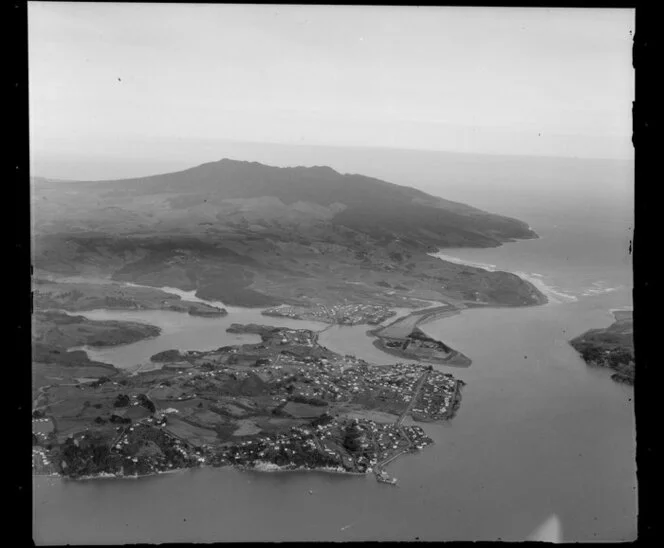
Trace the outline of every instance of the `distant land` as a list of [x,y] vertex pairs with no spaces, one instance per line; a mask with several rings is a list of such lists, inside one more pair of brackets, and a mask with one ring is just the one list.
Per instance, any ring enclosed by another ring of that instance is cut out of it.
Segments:
[[633,313],[628,311],[618,311],[614,313],[616,321],[607,328],[590,330],[571,340],[570,344],[580,353],[584,360],[590,365],[610,368],[616,372],[610,376],[614,381],[634,385],[635,369],[634,342],[633,337]]
[[131,179],[104,181],[60,181],[33,178],[34,264],[36,271],[64,276],[92,276],[156,287],[172,287],[195,292],[198,297],[231,305],[262,307],[281,305],[308,306],[347,303],[417,307],[424,301],[468,302],[498,305],[527,305],[545,302],[545,297],[531,284],[510,273],[486,271],[429,257],[426,253],[452,247],[493,247],[511,241],[538,237],[526,223],[433,196],[414,189],[355,174],[342,174],[325,166],[282,168],[225,159],[178,172]]

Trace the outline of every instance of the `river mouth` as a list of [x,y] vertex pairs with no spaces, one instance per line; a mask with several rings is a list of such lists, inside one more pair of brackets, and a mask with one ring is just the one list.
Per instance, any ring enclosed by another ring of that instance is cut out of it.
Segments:
[[[40,509],[39,528],[52,541],[57,535],[53,532],[75,514],[82,523],[77,538],[100,540],[99,531],[89,525],[103,515],[106,542],[171,542],[175,539],[217,541],[224,530],[223,540],[331,540],[412,539],[410,532],[416,529],[421,540],[502,539],[523,540],[555,514],[563,540],[591,540],[598,537],[629,540],[633,532],[635,511],[634,424],[630,388],[612,382],[607,371],[588,368],[566,341],[590,327],[608,326],[613,320],[608,310],[627,307],[625,296],[615,292],[572,301],[530,307],[476,308],[420,325],[425,333],[466,354],[474,363],[466,370],[437,364],[433,367],[464,380],[461,408],[449,423],[422,425],[436,444],[389,465],[389,473],[399,478],[399,490],[360,478],[331,474],[250,474],[230,469],[201,469],[126,482],[62,482],[57,478],[35,478],[35,499]],[[258,342],[258,336],[225,333],[230,323],[253,323],[320,330],[319,343],[340,354],[351,354],[378,365],[402,361],[375,348],[367,325],[342,326],[262,316],[259,309],[232,308],[226,317],[204,318],[176,312],[97,310],[79,313],[89,318],[141,321],[162,327],[160,337],[117,347],[86,349],[92,358],[132,370],[149,363],[149,356],[166,349],[209,350],[225,345]],[[221,492],[235,492],[232,507],[222,501]],[[115,500],[112,511],[97,495],[102,488],[105,500]],[[132,534],[123,534],[127,522],[132,524]],[[71,534],[61,530],[62,540],[71,540]]]

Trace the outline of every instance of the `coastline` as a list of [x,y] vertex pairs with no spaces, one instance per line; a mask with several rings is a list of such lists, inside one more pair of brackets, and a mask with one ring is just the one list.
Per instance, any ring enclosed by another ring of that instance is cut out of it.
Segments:
[[242,472],[270,473],[305,472],[318,472],[330,474],[339,474],[355,476],[367,476],[368,472],[358,472],[348,471],[340,467],[336,468],[330,467],[313,468],[303,467],[281,467],[272,463],[262,461],[258,461],[255,466],[249,466],[229,464],[220,466],[206,465],[202,465],[191,467],[186,467],[169,470],[158,471],[150,474],[130,475],[103,473],[96,475],[91,475],[76,477],[70,477],[56,472],[49,474],[33,474],[33,477],[43,477],[58,478],[64,481],[74,481],[119,480],[133,480],[145,478],[156,477],[161,475],[181,473],[196,468],[227,468]]
[[[467,367],[471,365],[472,360],[457,350],[450,348],[450,355],[444,358],[432,357],[419,357],[399,348],[392,348],[386,345],[386,340],[403,340],[416,330],[420,331],[418,326],[437,320],[459,314],[462,308],[446,303],[441,302],[438,306],[428,307],[415,310],[409,314],[398,318],[389,324],[375,327],[366,331],[365,335],[376,338],[372,342],[373,346],[386,354],[411,361],[422,362],[458,367]],[[397,332],[389,335],[380,334],[390,329]],[[404,323],[404,328],[398,325]]]
[[516,276],[532,285],[544,295],[547,301],[539,304],[557,304],[561,302],[574,302],[578,300],[576,296],[565,293],[545,283],[542,279],[543,275],[536,273],[529,273],[519,270],[513,271],[500,268],[496,265],[492,264],[466,260],[443,253],[443,249],[428,255],[440,260],[481,269],[490,272],[505,272]]
[[[521,306],[525,305],[493,305],[481,303],[475,303],[431,301],[425,307],[416,309],[403,316],[399,316],[386,325],[376,325],[365,331],[366,335],[378,338],[372,342],[376,347],[386,354],[395,356],[418,362],[426,362],[450,366],[468,366],[472,363],[469,358],[457,351],[442,344],[447,355],[444,359],[433,356],[418,357],[387,347],[382,344],[386,337],[380,334],[401,323],[407,326],[407,334],[410,334],[420,326],[442,319],[459,314],[466,308],[497,308]],[[366,475],[366,473],[349,471],[342,468],[334,468],[282,467],[268,463],[258,462],[251,466],[239,466],[230,464],[231,467],[241,470],[260,472],[319,472],[355,475]],[[137,479],[143,477],[156,476],[160,474],[181,472],[189,467],[179,469],[167,470],[140,475],[103,474],[73,478],[60,474],[53,474],[64,479],[75,480],[110,479]],[[461,394],[458,385],[454,397],[454,402],[449,411],[447,420],[456,414]],[[321,329],[319,333],[331,328],[335,324],[330,324]],[[534,306],[545,303],[532,303],[524,306]],[[203,298],[198,301],[207,304]]]
[[242,471],[265,473],[284,472],[319,472],[336,474],[355,475],[364,476],[368,474],[365,472],[356,472],[348,471],[340,467],[335,468],[331,467],[312,468],[304,467],[282,467],[275,464],[264,461],[257,461],[254,466],[232,466],[235,468]]
[[[434,305],[414,310],[408,314],[395,318],[392,322],[377,326],[367,330],[365,335],[376,338],[372,343],[374,347],[389,355],[418,362],[423,361],[436,364],[454,367],[467,367],[473,363],[471,359],[452,348],[452,355],[447,359],[437,358],[419,359],[402,350],[389,347],[383,343],[387,339],[402,338],[408,335],[413,330],[432,322],[459,314],[464,310],[474,308],[503,308],[543,306],[561,302],[556,297],[565,298],[568,302],[578,300],[576,297],[557,291],[546,284],[541,280],[542,274],[530,275],[520,271],[499,270],[496,265],[469,261],[437,252],[427,254],[440,260],[469,266],[492,272],[505,272],[516,276],[534,286],[544,296],[544,302],[536,302],[523,305],[467,302],[453,303],[438,301],[429,301]],[[406,332],[394,334],[394,337],[380,334],[400,324],[407,324]]]
[[180,473],[192,468],[191,466],[186,468],[179,468],[171,470],[158,471],[150,474],[132,475],[105,473],[101,473],[97,475],[89,475],[77,477],[70,477],[56,472],[49,474],[33,474],[33,477],[46,477],[59,478],[64,481],[73,481],[77,482],[82,481],[107,480],[131,480],[151,477],[155,477],[160,475]]

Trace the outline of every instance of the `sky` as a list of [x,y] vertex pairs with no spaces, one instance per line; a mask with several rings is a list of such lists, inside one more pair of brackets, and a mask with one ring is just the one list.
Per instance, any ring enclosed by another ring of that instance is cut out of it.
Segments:
[[[200,145],[235,142],[317,146],[389,148],[501,155],[632,159],[631,108],[634,97],[634,75],[631,62],[634,10],[610,9],[480,8],[368,6],[315,6],[30,2],[28,6],[30,126],[32,163],[88,164],[126,160],[129,164],[149,158],[176,159],[180,163],[200,164]],[[43,175],[67,177],[65,171]]]

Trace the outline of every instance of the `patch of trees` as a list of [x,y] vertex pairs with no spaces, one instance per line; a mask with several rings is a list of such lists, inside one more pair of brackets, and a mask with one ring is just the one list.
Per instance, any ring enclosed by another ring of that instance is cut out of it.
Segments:
[[416,328],[408,335],[408,339],[415,340],[428,343],[435,345],[446,352],[451,352],[451,348],[443,343],[425,335],[420,329]]
[[350,425],[346,428],[342,444],[349,452],[354,453],[359,451],[362,449],[362,445],[366,443],[366,434],[356,425]]
[[144,394],[140,394],[137,396],[137,400],[139,404],[147,409],[152,413],[156,412],[156,408],[153,402]]
[[626,349],[615,349],[610,352],[608,356],[608,360],[611,367],[618,367],[627,365],[634,360],[633,353]]
[[119,394],[113,404],[115,408],[128,407],[130,404],[130,399],[128,395],[124,394]]
[[324,400],[319,398],[313,397],[308,397],[301,394],[297,394],[289,398],[292,402],[308,404],[315,406],[326,406],[329,404]]
[[328,424],[334,420],[333,416],[327,413],[326,413],[322,415],[313,420],[310,424],[314,427],[321,426]]
[[116,424],[129,424],[133,421],[129,418],[122,417],[115,414],[112,414],[109,419],[111,423]]
[[105,376],[103,376],[98,379],[97,380],[90,383],[90,386],[94,388],[100,387],[102,385],[108,382],[110,382],[111,379]]
[[150,359],[153,362],[171,362],[180,360],[182,356],[179,350],[175,349],[166,350],[153,355]]
[[113,473],[119,470],[121,459],[119,455],[111,453],[107,439],[99,435],[88,433],[89,439],[79,438],[76,443],[73,438],[68,438],[62,446],[60,454],[60,465],[62,472],[66,475],[74,477],[85,475],[92,475],[104,472]]

